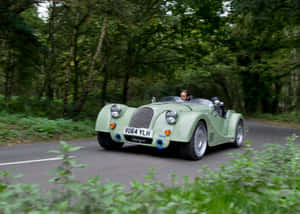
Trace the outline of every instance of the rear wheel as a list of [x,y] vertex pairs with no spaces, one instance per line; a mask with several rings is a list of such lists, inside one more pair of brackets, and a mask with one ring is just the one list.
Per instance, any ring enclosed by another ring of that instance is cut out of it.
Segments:
[[203,121],[199,121],[199,122],[193,134],[192,138],[190,142],[186,144],[182,144],[182,151],[184,156],[189,159],[194,160],[200,160],[204,155],[206,151],[207,147],[207,138],[207,132],[206,127]]
[[235,147],[238,147],[242,146],[244,139],[244,127],[243,122],[244,121],[240,120],[237,125],[236,128],[236,132],[234,144]]
[[123,143],[118,143],[112,140],[110,134],[108,133],[101,132],[97,132],[97,137],[99,145],[105,149],[111,150],[114,149],[118,149],[123,148],[121,147],[125,144]]

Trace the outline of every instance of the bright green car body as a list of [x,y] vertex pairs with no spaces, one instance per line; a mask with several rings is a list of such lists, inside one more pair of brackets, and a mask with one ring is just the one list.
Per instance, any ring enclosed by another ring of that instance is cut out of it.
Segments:
[[[235,141],[237,132],[237,125],[241,120],[243,124],[243,115],[232,110],[227,110],[224,116],[219,115],[214,106],[209,100],[206,104],[201,104],[190,102],[156,102],[136,108],[130,107],[122,104],[118,104],[121,109],[120,116],[114,119],[111,115],[111,108],[113,104],[109,104],[103,107],[98,116],[95,130],[99,133],[105,133],[109,134],[112,140],[117,143],[124,143],[149,146],[160,148],[158,149],[166,148],[173,142],[185,144],[190,142],[199,121],[203,121],[207,130],[207,142],[208,146],[214,146],[225,143]],[[126,139],[124,135],[124,130],[128,127],[130,127],[130,122],[135,112],[143,108],[149,108],[153,110],[153,115],[150,123],[148,129],[152,130],[153,134],[149,142],[146,144],[139,142],[133,142]],[[169,124],[166,120],[166,112],[169,110],[176,111],[177,115],[177,120],[175,124]],[[165,133],[166,130],[170,130],[170,134],[168,137]],[[115,124],[113,130],[110,126],[110,124]],[[164,143],[157,144],[158,140]]]

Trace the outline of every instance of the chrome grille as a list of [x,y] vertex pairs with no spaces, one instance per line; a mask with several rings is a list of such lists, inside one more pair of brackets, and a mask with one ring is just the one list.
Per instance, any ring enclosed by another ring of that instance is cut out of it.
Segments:
[[132,117],[129,125],[130,127],[143,128],[149,128],[153,115],[153,110],[151,108],[147,107],[143,107],[136,110]]

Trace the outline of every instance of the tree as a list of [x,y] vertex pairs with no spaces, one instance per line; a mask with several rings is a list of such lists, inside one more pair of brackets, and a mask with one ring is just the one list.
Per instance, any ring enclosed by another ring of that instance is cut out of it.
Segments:
[[[233,37],[236,42],[233,46],[235,52],[237,52],[239,64],[245,68],[241,74],[244,89],[245,101],[247,104],[247,112],[254,112],[259,111],[258,105],[263,112],[278,112],[280,94],[285,78],[291,75],[295,65],[299,63],[289,59],[291,55],[291,50],[295,47],[299,47],[299,43],[293,33],[294,29],[298,26],[300,8],[298,1],[259,0],[254,1],[240,0],[234,0],[232,3],[232,13],[236,23],[233,29]],[[286,57],[279,59],[278,54]]]
[[[40,44],[34,34],[33,28],[30,24],[26,23],[23,14],[25,10],[31,9],[31,15],[38,19],[36,9],[33,8],[33,4],[38,1],[30,1],[18,2],[6,0],[0,1],[0,40],[2,44],[1,54],[2,58],[0,59],[3,63],[5,65],[3,69],[5,74],[4,92],[6,100],[9,100],[16,88],[16,81],[19,76],[26,71],[26,66],[32,66],[38,57],[38,52],[34,52],[33,50],[39,50]],[[23,70],[18,69],[22,63],[23,65]]]

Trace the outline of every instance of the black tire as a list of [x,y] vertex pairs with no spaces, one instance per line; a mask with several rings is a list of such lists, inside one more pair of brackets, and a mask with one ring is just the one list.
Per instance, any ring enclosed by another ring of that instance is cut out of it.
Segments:
[[233,143],[234,147],[237,147],[238,148],[242,146],[244,141],[244,127],[243,120],[239,120],[239,121],[236,127],[235,138],[234,142]]
[[121,147],[125,144],[123,143],[121,143],[113,141],[109,133],[99,132],[97,132],[97,137],[99,145],[105,149],[110,150],[118,149],[123,148]]
[[179,147],[183,144],[180,142],[170,142],[169,146],[165,149],[166,151],[176,154],[180,153],[180,151],[181,147]]
[[181,151],[183,156],[188,159],[193,160],[200,160],[204,156],[208,146],[208,139],[207,130],[204,122],[203,121],[199,121],[195,129],[192,137],[190,142],[182,145]]

